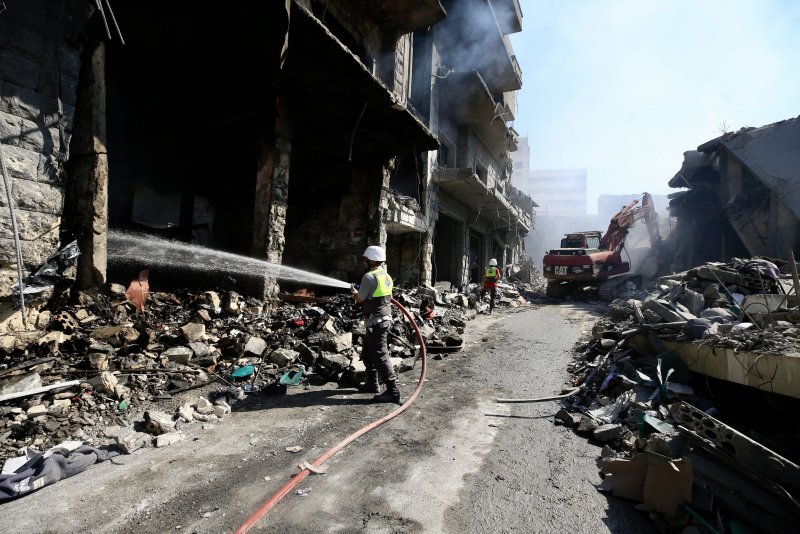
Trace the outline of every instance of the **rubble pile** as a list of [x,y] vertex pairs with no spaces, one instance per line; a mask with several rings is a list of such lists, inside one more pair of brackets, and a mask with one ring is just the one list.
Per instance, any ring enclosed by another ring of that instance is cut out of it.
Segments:
[[[177,437],[165,438],[191,422],[211,423],[231,410],[225,401],[233,403],[251,392],[282,393],[288,385],[319,384],[334,380],[348,387],[364,380],[364,367],[359,358],[360,340],[365,332],[360,308],[348,294],[325,298],[286,296],[289,301],[266,313],[262,302],[233,292],[151,292],[142,313],[126,296],[126,287],[111,283],[103,289],[81,293],[77,303],[52,312],[40,312],[38,320],[44,331],[17,333],[0,338],[0,461],[33,447],[41,451],[63,440],[80,440],[92,446],[115,444],[127,452],[149,443],[161,447]],[[467,320],[475,316],[478,299],[455,292],[422,287],[396,295],[415,316],[427,347],[461,348]],[[388,340],[396,367],[410,370],[414,362],[403,364],[403,359],[418,356],[418,341],[409,324],[395,308],[396,319]],[[186,393],[191,402],[182,404],[176,395],[206,386],[205,395]]]
[[[709,379],[695,376],[677,351],[664,348],[665,341],[670,340],[778,354],[797,353],[800,315],[797,310],[788,266],[778,262],[758,259],[706,264],[686,272],[660,279],[656,289],[637,298],[619,299],[611,303],[608,317],[594,325],[591,341],[580,345],[570,366],[573,388],[564,397],[554,423],[573,427],[576,432],[603,444],[602,490],[643,503],[640,508],[649,512],[662,532],[681,532],[690,525],[728,531],[732,522],[753,523],[770,531],[784,531],[798,510],[752,502],[750,496],[770,491],[779,503],[787,494],[800,492],[800,468],[790,458],[795,457],[796,440],[776,429],[774,436],[753,435],[776,449],[777,453],[712,416],[741,417],[743,406],[722,406],[706,388]],[[741,509],[751,509],[751,517],[740,518]],[[782,466],[773,471],[771,464]]]
[[726,264],[709,263],[682,273],[661,278],[655,291],[645,295],[643,299],[617,299],[611,303],[613,324],[623,327],[626,320],[631,326],[640,325],[650,326],[662,337],[691,340],[701,339],[716,346],[772,353],[781,353],[799,348],[800,331],[796,323],[800,322],[800,312],[790,310],[798,305],[788,264],[779,260],[768,261],[763,259],[740,260],[736,259]]

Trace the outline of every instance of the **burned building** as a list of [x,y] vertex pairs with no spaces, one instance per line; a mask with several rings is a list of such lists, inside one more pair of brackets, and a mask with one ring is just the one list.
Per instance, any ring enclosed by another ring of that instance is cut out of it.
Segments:
[[674,249],[675,268],[679,270],[710,261],[724,261],[734,257],[764,256],[788,259],[791,251],[797,251],[799,246],[798,219],[800,215],[800,198],[797,193],[800,182],[800,117],[756,128],[746,128],[717,137],[685,153],[682,168],[669,182],[670,187],[689,189],[671,195],[670,212],[678,220],[671,242]]
[[[302,268],[343,279],[354,279],[360,268],[360,254],[368,243],[388,248],[390,270],[400,282],[414,284],[445,280],[458,284],[479,278],[478,268],[494,255],[503,263],[515,262],[530,224],[529,198],[511,192],[509,151],[514,149],[516,134],[510,126],[522,77],[507,35],[522,29],[518,0],[423,1],[289,0],[282,2],[231,2],[217,9],[191,9],[183,4],[109,2],[103,12],[87,0],[8,0],[0,17],[0,138],[17,225],[13,225],[5,188],[1,196],[0,295],[7,296],[16,280],[17,243],[26,275],[72,236],[81,249],[76,286],[89,287],[106,282],[109,230],[135,230]],[[269,296],[276,288],[273,280],[263,280],[250,290]]]

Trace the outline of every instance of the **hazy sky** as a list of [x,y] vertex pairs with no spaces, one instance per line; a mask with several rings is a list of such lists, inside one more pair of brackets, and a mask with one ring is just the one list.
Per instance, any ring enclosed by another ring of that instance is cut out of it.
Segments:
[[596,212],[596,196],[603,193],[670,193],[667,181],[680,169],[683,152],[719,135],[724,123],[730,131],[745,126],[760,126],[800,115],[800,0],[521,0],[524,31],[511,36],[515,52],[523,70],[523,87],[519,94],[517,119],[513,125],[521,135],[530,137],[532,170],[587,168],[589,184],[589,212]]

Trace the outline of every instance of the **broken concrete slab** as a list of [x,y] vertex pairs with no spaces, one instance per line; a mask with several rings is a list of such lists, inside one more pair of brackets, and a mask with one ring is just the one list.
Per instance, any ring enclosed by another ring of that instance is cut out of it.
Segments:
[[612,441],[621,438],[625,431],[625,428],[619,424],[604,424],[593,431],[593,437],[597,440],[603,442]]
[[570,412],[563,408],[556,413],[554,417],[556,422],[562,424],[571,428],[578,426],[580,423],[582,418],[581,414],[575,413]]
[[665,322],[679,322],[687,319],[678,312],[668,307],[668,301],[659,301],[655,299],[647,299],[642,305],[642,310],[650,311],[656,314]]
[[292,364],[298,358],[299,354],[298,352],[288,349],[282,348],[278,348],[271,352],[268,358],[268,360],[278,366],[278,368],[283,368]]
[[251,354],[255,356],[259,357],[263,354],[267,347],[267,343],[262,339],[256,336],[252,336],[247,342],[244,349],[243,354]]
[[704,296],[690,289],[684,289],[683,293],[679,299],[678,302],[685,306],[691,314],[698,316],[705,310],[705,300]]
[[155,447],[158,448],[168,446],[176,443],[183,440],[183,435],[179,432],[170,432],[159,435],[155,438]]
[[46,406],[42,404],[39,404],[32,406],[26,411],[26,415],[31,418],[39,416],[46,415],[48,411]]
[[304,343],[298,343],[294,348],[295,351],[298,352],[298,358],[301,362],[307,366],[312,366],[316,361],[317,357],[317,353],[310,348]]
[[196,412],[203,415],[212,413],[213,409],[213,404],[204,397],[199,398],[195,407]]
[[327,369],[334,371],[340,371],[346,369],[350,364],[350,359],[340,354],[338,354],[323,352],[319,357],[317,363]]
[[162,352],[161,356],[166,358],[170,361],[179,364],[185,365],[193,358],[193,350],[187,347],[180,346],[170,348]]
[[151,410],[144,412],[145,426],[147,432],[153,435],[161,435],[173,431],[175,427],[175,422],[170,415],[165,413]]
[[706,264],[697,268],[689,271],[690,273],[693,271],[696,277],[706,280],[720,282],[726,285],[740,283],[741,279],[740,275],[737,272],[721,268],[712,264]]
[[177,412],[181,420],[185,422],[190,422],[193,420],[194,408],[188,402],[178,408]]
[[141,432],[137,432],[130,428],[122,428],[114,437],[114,441],[124,454],[129,454],[149,444],[152,438],[149,434]]
[[580,420],[577,430],[579,432],[593,432],[600,426],[598,422],[589,416],[583,415]]
[[752,315],[757,314],[763,314],[775,312],[780,309],[788,307],[786,295],[761,293],[756,295],[747,295],[742,304],[742,309],[746,312]]
[[194,323],[189,323],[179,328],[183,336],[187,342],[191,343],[201,341],[205,339],[206,330],[204,323]]
[[90,353],[87,357],[87,363],[90,368],[96,370],[100,371],[104,371],[108,370],[109,366],[108,362],[109,358],[108,354],[104,353]]
[[196,342],[191,342],[187,345],[192,351],[195,358],[203,358],[207,357],[211,353],[208,345],[203,342],[198,341]]
[[138,340],[140,333],[131,325],[117,325],[111,326],[101,327],[91,331],[90,335],[93,339],[107,342],[112,346],[117,347],[127,343],[132,343]]
[[37,388],[42,387],[42,383],[40,375],[36,372],[4,379],[0,383],[0,396],[24,391]]
[[351,349],[353,345],[353,336],[351,332],[347,332],[333,337],[333,338],[326,341],[323,345],[323,349],[333,352],[342,353]]
[[101,393],[114,394],[118,381],[115,375],[107,371],[105,371],[87,381],[92,387]]

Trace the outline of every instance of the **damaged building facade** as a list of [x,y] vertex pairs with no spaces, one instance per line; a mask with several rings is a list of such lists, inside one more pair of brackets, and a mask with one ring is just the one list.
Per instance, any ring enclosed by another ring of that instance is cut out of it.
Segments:
[[[5,188],[0,198],[2,296],[16,283],[16,242],[20,245],[26,275],[69,239],[77,239],[81,252],[77,273],[77,287],[91,287],[106,282],[109,229],[156,234],[353,281],[361,270],[360,256],[366,244],[380,244],[388,249],[389,269],[400,283],[476,282],[491,256],[507,266],[520,258],[522,239],[531,228],[531,200],[511,187],[509,151],[515,148],[516,134],[511,126],[522,76],[507,35],[521,30],[522,15],[517,0],[422,1],[300,0],[255,3],[235,2],[217,10],[197,10],[174,4],[113,2],[113,13],[84,0],[53,2],[10,0],[0,19],[0,137],[19,228],[13,232]],[[277,285],[266,279],[249,290],[270,297]]]
[[787,260],[791,252],[799,250],[800,236],[798,229],[800,212],[800,117],[756,128],[743,128],[737,132],[730,132],[702,144],[696,149],[685,153],[682,168],[669,182],[670,187],[688,189],[671,195],[670,212],[678,220],[670,241],[674,251],[673,270],[677,271],[710,261],[725,261],[735,257],[765,256]]

